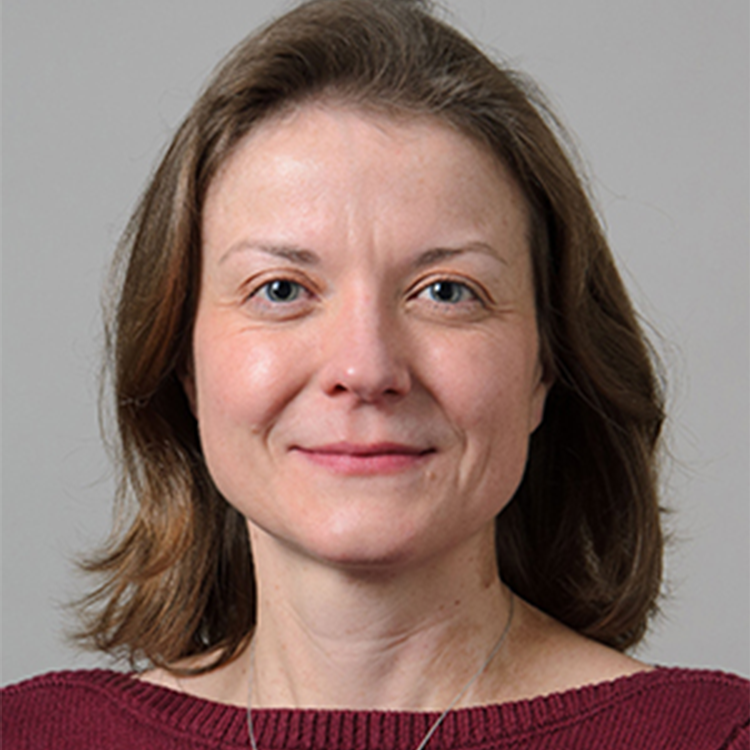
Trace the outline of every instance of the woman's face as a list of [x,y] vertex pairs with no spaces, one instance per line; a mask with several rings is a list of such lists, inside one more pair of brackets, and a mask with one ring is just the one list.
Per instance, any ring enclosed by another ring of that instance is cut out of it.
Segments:
[[194,333],[193,367],[184,382],[199,423],[202,445],[209,470],[222,494],[273,542],[311,558],[337,565],[399,566],[447,552],[488,530],[521,481],[529,437],[541,419],[546,390],[540,365],[526,209],[518,188],[492,156],[469,139],[432,119],[394,119],[341,106],[307,105],[255,129],[240,146],[211,185],[204,209],[202,283]]

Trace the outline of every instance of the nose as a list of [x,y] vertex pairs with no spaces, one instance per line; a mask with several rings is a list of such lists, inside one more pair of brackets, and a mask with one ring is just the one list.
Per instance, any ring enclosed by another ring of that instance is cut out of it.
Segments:
[[327,328],[319,374],[323,391],[331,397],[342,397],[347,394],[359,401],[368,403],[391,402],[402,398],[410,392],[412,385],[412,378],[406,353],[408,348],[395,315],[389,313],[385,306],[371,299],[361,298],[358,303],[341,306]]

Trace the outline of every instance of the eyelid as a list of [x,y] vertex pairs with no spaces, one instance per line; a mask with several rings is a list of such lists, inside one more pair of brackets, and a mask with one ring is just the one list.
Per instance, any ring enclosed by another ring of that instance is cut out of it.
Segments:
[[427,277],[421,279],[413,285],[409,293],[409,298],[414,299],[424,292],[436,283],[446,282],[458,284],[464,286],[472,294],[476,301],[487,306],[491,303],[491,297],[480,283],[475,280],[467,278],[459,274],[448,272],[437,272]]
[[272,278],[264,280],[259,284],[255,285],[249,296],[253,296],[262,290],[277,282],[285,282],[302,288],[306,288],[305,285],[295,279],[289,278],[286,276],[273,276]]
[[318,295],[317,285],[304,274],[300,274],[291,269],[273,269],[265,270],[253,276],[245,281],[242,286],[243,292],[243,297],[246,301],[254,297],[264,288],[276,281],[286,281],[290,283],[298,285],[310,295]]
[[[241,298],[241,306],[249,316],[262,320],[283,322],[295,320],[305,316],[312,311],[318,296],[317,285],[305,274],[298,273],[291,269],[281,269],[276,268],[265,270],[247,280],[243,285],[243,290]],[[274,301],[266,297],[263,292],[266,287],[277,281],[286,281],[299,287],[300,291],[295,299],[286,302],[282,301]]]

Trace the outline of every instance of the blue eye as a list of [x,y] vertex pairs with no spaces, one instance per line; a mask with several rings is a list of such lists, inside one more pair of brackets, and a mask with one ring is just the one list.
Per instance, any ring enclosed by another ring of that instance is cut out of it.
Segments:
[[256,294],[262,294],[268,301],[276,303],[288,303],[296,301],[303,292],[303,287],[298,283],[285,279],[276,279],[265,284],[256,291]]
[[469,287],[462,283],[449,280],[442,280],[430,284],[425,290],[428,294],[431,300],[439,303],[454,304],[470,300],[476,300],[476,295]]

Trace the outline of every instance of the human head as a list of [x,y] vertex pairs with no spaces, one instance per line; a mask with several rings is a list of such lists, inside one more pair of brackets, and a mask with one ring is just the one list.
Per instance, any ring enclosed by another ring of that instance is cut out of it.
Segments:
[[254,615],[252,567],[244,520],[219,496],[204,465],[195,422],[179,381],[191,357],[191,330],[199,292],[202,204],[213,177],[248,131],[284,109],[325,95],[376,112],[434,117],[489,147],[514,178],[527,200],[532,223],[530,237],[542,361],[551,388],[544,421],[532,438],[527,473],[512,503],[497,520],[498,562],[504,580],[521,595],[575,629],[621,649],[639,640],[658,591],[661,549],[655,481],[655,450],[663,416],[660,396],[649,353],[586,192],[555,132],[554,121],[532,86],[515,73],[498,67],[458,32],[436,19],[426,2],[415,0],[312,0],[242,42],[222,64],[176,134],[129,225],[119,251],[118,291],[109,334],[121,450],[122,492],[137,500],[132,524],[89,568],[105,575],[103,585],[88,602],[105,604],[89,623],[87,634],[100,647],[167,664],[182,656],[219,648],[219,662],[231,657],[247,637]]

